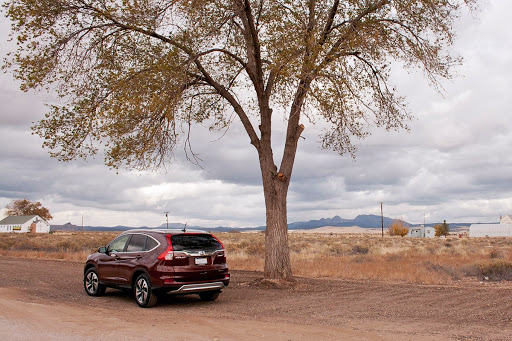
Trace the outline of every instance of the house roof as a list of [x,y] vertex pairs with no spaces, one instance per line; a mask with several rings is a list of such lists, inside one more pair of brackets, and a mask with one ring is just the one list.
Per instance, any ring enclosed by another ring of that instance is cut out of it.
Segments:
[[506,215],[502,217],[500,215],[500,224],[506,224],[510,222],[511,220],[512,222],[512,215]]
[[27,216],[9,216],[0,221],[0,225],[7,225],[24,224],[35,217],[39,217],[39,219],[43,220],[43,219],[36,215],[31,215]]

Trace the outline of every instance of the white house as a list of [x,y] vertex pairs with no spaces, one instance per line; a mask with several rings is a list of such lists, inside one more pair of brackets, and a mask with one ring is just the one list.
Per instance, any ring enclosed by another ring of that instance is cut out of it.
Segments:
[[0,233],[16,232],[17,233],[50,233],[50,224],[37,215],[31,215],[29,216],[11,216],[7,217],[0,221]]
[[432,227],[426,227],[423,225],[419,226],[421,227],[415,227],[409,228],[409,231],[407,235],[408,237],[425,238],[434,238],[435,236],[435,229]]
[[512,237],[512,215],[506,215],[500,219],[500,224],[472,224],[469,229],[469,237]]

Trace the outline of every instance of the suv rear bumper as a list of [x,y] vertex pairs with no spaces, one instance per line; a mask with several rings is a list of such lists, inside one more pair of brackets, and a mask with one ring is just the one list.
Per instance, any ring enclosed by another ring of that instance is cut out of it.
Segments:
[[189,284],[183,285],[177,289],[169,291],[168,293],[173,294],[181,294],[196,293],[206,291],[223,290],[226,286],[224,283],[219,281],[219,282],[200,283],[196,284]]

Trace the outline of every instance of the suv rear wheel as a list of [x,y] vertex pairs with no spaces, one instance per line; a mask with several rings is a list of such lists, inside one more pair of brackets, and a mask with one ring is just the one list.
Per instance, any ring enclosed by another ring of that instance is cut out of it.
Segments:
[[137,277],[135,282],[134,289],[134,293],[135,299],[137,303],[140,307],[144,307],[146,308],[151,307],[155,305],[157,301],[157,295],[152,291],[151,286],[151,282],[149,278],[146,274],[142,274]]

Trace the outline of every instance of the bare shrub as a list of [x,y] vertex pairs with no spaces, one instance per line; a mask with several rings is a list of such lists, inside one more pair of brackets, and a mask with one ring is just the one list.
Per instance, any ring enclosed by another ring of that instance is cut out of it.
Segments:
[[505,261],[501,260],[492,260],[478,264],[479,269],[482,277],[487,278],[485,279],[497,281],[503,280],[512,281],[512,262]]
[[[311,243],[308,241],[295,241],[295,240],[290,242],[290,251],[293,253],[299,253],[306,252],[310,251],[311,247]],[[331,248],[333,249],[333,253],[340,254],[342,253],[335,252],[338,250],[335,250],[338,245],[339,247],[339,244],[333,244],[335,245]]]
[[328,253],[332,255],[344,255],[348,253],[348,250],[346,245],[338,244],[330,245],[328,249]]
[[429,261],[426,261],[421,264],[427,269],[427,270],[433,272],[438,273],[442,275],[448,275],[451,279],[456,280],[460,280],[461,278],[461,272],[450,266],[433,263]]
[[260,242],[256,242],[258,243],[252,243],[247,246],[244,251],[249,255],[254,256],[260,256],[260,257],[264,256],[265,252],[265,250],[264,243]]
[[357,254],[353,257],[352,258],[352,262],[357,263],[361,263],[370,262],[373,260],[369,257],[365,256],[365,254],[361,255],[362,254]]
[[360,254],[364,254],[364,255],[368,254],[369,250],[369,247],[360,245],[356,245],[352,247],[352,251],[351,254],[355,255]]
[[264,258],[257,256],[252,256],[240,254],[233,255],[228,253],[228,259],[227,257],[229,268],[234,270],[251,271],[263,271],[264,265]]
[[498,249],[492,249],[489,254],[489,258],[492,259],[499,259],[503,258],[503,256],[502,252]]
[[483,280],[483,276],[479,268],[476,264],[471,264],[467,265],[461,266],[460,271],[461,269],[462,274],[466,277],[482,278]]
[[435,254],[439,253],[439,248],[433,245],[429,245],[426,249],[427,250],[429,254]]
[[393,253],[391,254],[386,254],[385,256],[385,260],[389,262],[401,262],[403,259],[403,255],[401,254]]

